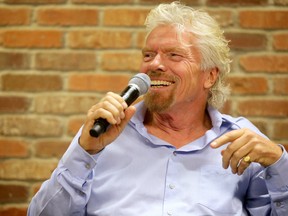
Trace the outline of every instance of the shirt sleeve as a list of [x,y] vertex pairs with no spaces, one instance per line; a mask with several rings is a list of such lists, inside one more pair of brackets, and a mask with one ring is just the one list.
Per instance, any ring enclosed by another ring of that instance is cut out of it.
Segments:
[[265,169],[262,174],[262,178],[265,179],[265,182],[269,193],[274,210],[276,211],[278,216],[282,216],[287,215],[288,209],[288,174],[287,170],[288,164],[288,155],[284,148],[285,147],[282,147],[283,151],[283,153],[280,159],[275,163]]
[[248,195],[248,199],[246,205],[249,212],[252,215],[259,216],[257,215],[270,216],[287,216],[288,208],[288,174],[287,170],[288,164],[288,154],[283,147],[283,153],[279,160],[275,163],[264,169],[254,176],[250,182],[250,187]]
[[89,154],[79,145],[78,140],[82,130],[80,129],[60,161],[57,167],[52,174],[49,180],[45,181],[38,192],[33,198],[30,204],[27,215],[35,216],[38,215],[77,215],[85,215],[85,208],[90,196],[92,185],[92,181],[94,174],[93,169],[96,165],[96,161],[99,155],[92,156]]

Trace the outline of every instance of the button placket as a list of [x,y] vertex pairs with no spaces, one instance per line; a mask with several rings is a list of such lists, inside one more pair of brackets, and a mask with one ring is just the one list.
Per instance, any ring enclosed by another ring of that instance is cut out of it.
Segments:
[[170,158],[169,159],[167,167],[166,186],[164,201],[164,213],[165,211],[167,215],[172,216],[173,214],[173,210],[175,203],[175,197],[177,197],[177,190],[174,189],[176,189],[177,179],[178,174],[177,163],[177,159],[175,156],[177,155],[176,151],[173,151]]
[[172,216],[173,215],[171,211],[167,211],[167,215],[170,216]]

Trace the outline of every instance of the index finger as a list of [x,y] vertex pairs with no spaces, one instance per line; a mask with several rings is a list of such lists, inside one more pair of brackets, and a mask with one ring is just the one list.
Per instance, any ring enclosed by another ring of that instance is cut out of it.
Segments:
[[212,142],[210,145],[212,148],[217,148],[221,146],[230,142],[232,142],[238,138],[243,135],[244,131],[243,129],[237,129],[239,130],[234,130],[226,133],[221,136]]

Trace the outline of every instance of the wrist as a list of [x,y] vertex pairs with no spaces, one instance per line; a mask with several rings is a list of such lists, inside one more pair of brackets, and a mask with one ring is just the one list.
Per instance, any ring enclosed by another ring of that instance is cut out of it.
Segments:
[[[81,137],[83,136],[79,136],[78,140],[78,144],[79,144],[81,148],[91,155],[97,154],[98,153],[104,149],[104,147],[102,146],[98,148],[95,148],[95,145],[86,145],[82,144],[86,142],[81,141]],[[93,146],[93,148],[90,147]]]

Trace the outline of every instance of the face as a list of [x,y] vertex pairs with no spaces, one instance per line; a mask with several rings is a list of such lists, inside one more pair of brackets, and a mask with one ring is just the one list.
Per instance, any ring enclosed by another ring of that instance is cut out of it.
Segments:
[[[166,111],[175,107],[181,107],[190,105],[193,103],[204,103],[207,99],[208,91],[204,82],[207,80],[207,74],[200,70],[200,55],[195,46],[195,40],[190,33],[186,32],[181,33],[181,41],[174,26],[158,26],[151,32],[147,38],[145,47],[143,49],[143,59],[140,71],[149,75],[151,79],[151,87],[145,97],[145,102],[149,110],[159,112]],[[190,43],[190,47],[186,45]]]

